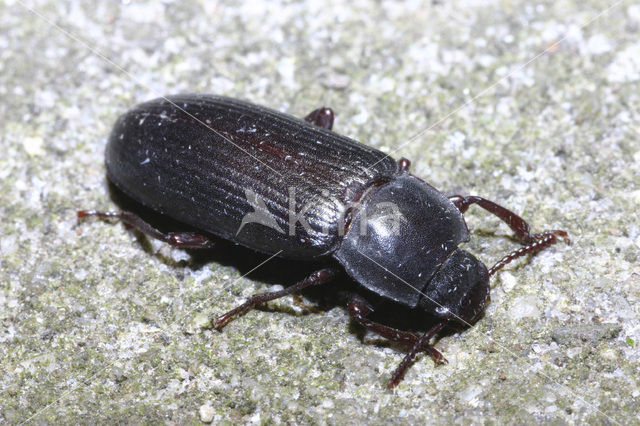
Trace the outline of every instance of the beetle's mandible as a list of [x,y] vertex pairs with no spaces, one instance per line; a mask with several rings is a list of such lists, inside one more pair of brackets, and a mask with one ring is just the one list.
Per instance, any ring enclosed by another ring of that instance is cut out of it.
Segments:
[[[348,309],[350,316],[364,327],[407,347],[407,354],[389,380],[389,388],[398,384],[418,352],[426,352],[438,363],[446,361],[429,341],[445,328],[471,327],[482,315],[489,297],[489,277],[516,258],[545,249],[562,238],[569,244],[568,234],[560,229],[531,234],[527,222],[513,212],[489,200],[474,196],[447,196],[410,173],[408,159],[396,161],[381,152],[332,132],[333,112],[327,108],[316,109],[303,120],[263,107],[226,97],[203,95],[179,95],[153,100],[136,106],[117,119],[106,148],[106,163],[109,179],[135,201],[175,220],[195,228],[199,231],[163,233],[132,212],[78,211],[78,217],[93,216],[116,218],[148,235],[180,248],[210,248],[216,238],[226,239],[254,250],[293,259],[335,259],[363,290],[350,298]],[[495,215],[509,226],[524,246],[502,258],[490,269],[459,245],[470,238],[463,214],[473,203]],[[373,309],[363,295],[372,293],[408,312],[424,312],[434,318],[432,325],[416,324],[414,330],[400,330],[368,318]],[[280,291],[258,294],[213,321],[219,330],[234,317],[262,303],[334,280],[339,271],[331,267],[311,273],[307,278]]]

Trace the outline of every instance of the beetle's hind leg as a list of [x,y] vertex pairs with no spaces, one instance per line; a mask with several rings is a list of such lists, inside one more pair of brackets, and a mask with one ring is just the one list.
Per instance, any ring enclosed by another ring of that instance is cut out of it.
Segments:
[[251,309],[260,304],[283,297],[287,295],[292,294],[312,285],[320,285],[332,281],[335,276],[335,270],[327,268],[315,272],[305,279],[291,286],[279,291],[261,293],[253,295],[242,304],[218,317],[212,323],[216,329],[220,330],[235,317],[246,312]]
[[164,233],[154,227],[135,214],[129,211],[115,212],[104,212],[92,210],[88,211],[81,210],[76,213],[79,220],[89,216],[94,216],[109,219],[117,219],[121,221],[126,225],[135,229],[149,236],[157,239],[176,247],[188,249],[205,249],[213,247],[215,242],[214,238],[201,234],[190,232],[174,232]]
[[372,306],[364,299],[358,295],[354,295],[349,302],[348,309],[351,317],[367,329],[371,330],[392,341],[404,344],[411,348],[393,374],[388,383],[388,388],[393,388],[401,381],[418,352],[427,352],[433,359],[436,364],[442,364],[448,362],[439,351],[429,344],[430,339],[434,336],[445,326],[444,322],[438,323],[425,333],[421,335],[417,333],[405,331],[386,326],[366,318],[367,315],[373,311]]

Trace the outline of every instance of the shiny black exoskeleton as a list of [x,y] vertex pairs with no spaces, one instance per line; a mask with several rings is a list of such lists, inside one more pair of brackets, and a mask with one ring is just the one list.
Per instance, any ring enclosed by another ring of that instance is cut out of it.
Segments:
[[[117,120],[107,145],[106,164],[110,181],[139,203],[201,231],[162,233],[131,212],[79,211],[78,216],[115,217],[155,238],[183,248],[209,248],[217,236],[259,251],[293,259],[335,258],[361,287],[409,311],[422,311],[436,318],[435,324],[422,333],[395,329],[367,318],[373,309],[360,293],[353,296],[347,306],[352,317],[362,325],[410,349],[389,382],[390,388],[398,384],[417,352],[426,351],[439,363],[445,359],[429,342],[445,326],[469,327],[481,316],[489,297],[489,277],[513,259],[543,249],[568,235],[557,230],[531,235],[527,223],[513,212],[481,197],[447,196],[408,172],[409,162],[403,158],[397,162],[381,152],[332,132],[333,114],[329,108],[316,109],[303,120],[242,101],[217,96],[181,95],[153,100],[133,108]],[[470,239],[463,214],[472,203],[481,206],[508,224],[525,246],[506,256],[490,269],[458,245]],[[255,295],[242,305],[215,319],[214,326],[220,329],[235,316],[259,304],[312,286],[332,281],[336,271],[328,267],[283,290]]]

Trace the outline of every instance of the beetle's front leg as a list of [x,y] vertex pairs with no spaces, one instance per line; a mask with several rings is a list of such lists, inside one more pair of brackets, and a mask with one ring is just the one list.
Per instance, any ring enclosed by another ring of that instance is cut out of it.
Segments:
[[538,252],[558,242],[560,238],[564,239],[567,244],[571,242],[567,232],[562,230],[552,230],[539,233],[531,234],[529,225],[525,220],[515,213],[508,209],[492,201],[476,196],[466,196],[454,195],[449,198],[461,213],[465,213],[470,205],[475,204],[496,216],[508,225],[514,232],[524,247],[510,253],[505,256],[492,267],[488,270],[490,276],[494,274],[499,270],[512,261],[527,254]]
[[475,204],[494,215],[507,224],[513,231],[522,244],[526,245],[542,239],[548,236],[553,236],[553,243],[555,243],[557,238],[560,237],[570,244],[570,240],[566,231],[558,230],[544,231],[546,232],[535,234],[531,234],[529,230],[530,226],[524,219],[512,211],[494,202],[484,198],[476,196],[466,196],[454,195],[449,198],[458,209],[464,214],[471,205]]
[[372,306],[363,298],[355,294],[349,302],[348,307],[349,312],[352,318],[365,327],[392,341],[404,344],[411,348],[393,374],[388,383],[389,388],[395,387],[402,379],[408,368],[418,352],[427,352],[433,359],[436,364],[442,364],[448,362],[439,351],[429,344],[430,339],[434,336],[444,327],[445,323],[438,323],[428,331],[422,335],[389,327],[366,318],[373,310]]
[[399,365],[394,372],[388,383],[390,389],[396,387],[403,378],[407,370],[413,361],[418,352],[427,350],[434,359],[435,363],[445,363],[447,362],[440,352],[431,346],[429,344],[430,339],[434,336],[446,325],[442,322],[437,324],[426,332],[418,339]]
[[92,210],[88,211],[81,210],[76,213],[79,220],[89,216],[94,216],[107,219],[118,219],[128,226],[138,230],[144,234],[169,244],[175,247],[187,249],[203,249],[212,248],[215,243],[215,239],[206,235],[192,232],[174,232],[164,233],[154,227],[135,214],[129,211],[115,212],[104,212]]
[[214,327],[219,331],[236,316],[246,312],[257,305],[292,294],[312,285],[320,285],[332,281],[336,274],[333,269],[327,268],[315,272],[305,279],[291,286],[279,291],[261,293],[253,295],[242,304],[220,316],[216,318],[213,322]]

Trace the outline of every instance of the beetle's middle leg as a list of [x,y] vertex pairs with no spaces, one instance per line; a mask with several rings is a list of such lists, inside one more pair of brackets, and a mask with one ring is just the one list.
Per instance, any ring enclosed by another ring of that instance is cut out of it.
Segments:
[[111,218],[120,220],[126,225],[136,229],[144,234],[162,241],[176,247],[188,249],[202,249],[213,248],[215,239],[205,235],[192,232],[174,232],[164,233],[154,227],[135,214],[129,211],[113,212],[104,212],[92,210],[88,211],[81,210],[77,212],[78,220],[88,216],[94,216],[109,219]]
[[220,316],[216,318],[213,322],[214,327],[219,331],[236,316],[242,314],[260,304],[292,294],[312,285],[320,285],[332,281],[335,276],[335,271],[329,267],[315,272],[305,279],[291,286],[279,291],[260,293],[253,295],[242,304]]
[[376,322],[365,317],[374,310],[372,306],[364,299],[358,295],[354,295],[349,302],[348,309],[351,317],[367,329],[371,330],[392,341],[404,344],[411,348],[401,363],[395,371],[388,383],[389,388],[395,387],[402,379],[406,371],[418,352],[427,352],[433,359],[436,364],[446,363],[447,361],[439,351],[429,344],[430,339],[434,336],[445,326],[444,322],[438,323],[428,331],[422,335],[417,333],[396,329]]

